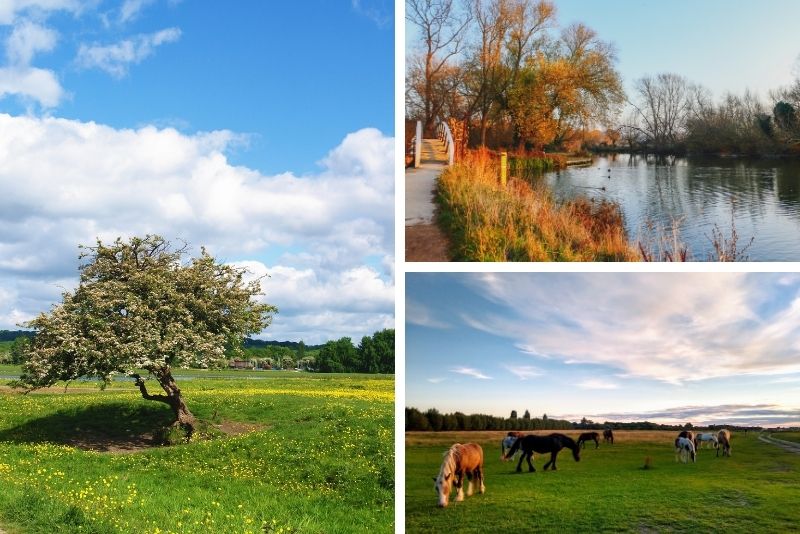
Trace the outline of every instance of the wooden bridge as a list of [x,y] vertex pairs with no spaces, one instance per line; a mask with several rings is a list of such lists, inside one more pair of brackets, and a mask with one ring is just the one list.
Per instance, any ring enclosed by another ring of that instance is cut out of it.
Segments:
[[445,168],[453,163],[454,153],[454,145],[452,135],[446,123],[442,122],[437,129],[437,138],[422,138],[422,123],[418,121],[413,145],[414,149],[414,166],[405,170],[405,215],[406,237],[406,261],[447,261],[447,241],[434,224],[435,210],[434,198],[437,178]]

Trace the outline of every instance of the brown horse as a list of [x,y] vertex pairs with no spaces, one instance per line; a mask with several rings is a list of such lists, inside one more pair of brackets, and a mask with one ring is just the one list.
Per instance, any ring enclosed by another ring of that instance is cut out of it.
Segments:
[[604,442],[610,442],[613,446],[614,442],[614,437],[613,433],[611,429],[604,429],[603,434]]
[[580,434],[578,439],[577,444],[583,448],[585,448],[585,442],[590,441],[594,441],[596,445],[596,449],[599,448],[599,432],[588,432]]
[[681,431],[678,436],[678,439],[682,437],[688,439],[693,442],[694,446],[695,444],[695,450],[697,447],[696,437],[694,433],[695,432],[684,430],[686,431]]
[[730,457],[731,453],[731,449],[730,440],[731,438],[730,433],[727,429],[723,429],[718,432],[717,438],[719,445],[717,449],[717,456],[719,456],[720,447],[723,452],[723,457],[727,455]]
[[467,497],[472,495],[472,481],[474,477],[479,487],[479,491],[482,495],[485,491],[483,471],[483,452],[481,447],[474,443],[460,444],[456,443],[445,453],[439,474],[434,478],[436,491],[438,495],[438,507],[444,507],[448,505],[452,486],[456,487],[457,491],[456,502],[464,501],[462,485],[464,474],[468,480]]

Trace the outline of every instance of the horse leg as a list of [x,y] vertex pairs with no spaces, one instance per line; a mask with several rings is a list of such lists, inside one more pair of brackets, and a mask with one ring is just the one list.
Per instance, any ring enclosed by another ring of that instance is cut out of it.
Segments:
[[457,489],[456,501],[459,502],[464,500],[463,485],[463,473],[458,473],[455,485]]
[[526,455],[527,462],[529,467],[529,472],[535,472],[535,468],[532,463],[531,459],[533,455],[533,451],[530,452],[530,453]]
[[483,470],[481,466],[476,471],[479,483],[479,490],[480,494],[485,494],[484,475]]
[[467,472],[468,485],[467,490],[467,496],[472,496],[473,492],[473,487],[472,483],[473,473],[471,472]]
[[599,448],[599,440],[600,439],[596,438],[595,437],[596,449]]
[[516,468],[516,472],[518,472],[518,473],[522,471],[521,466],[522,463],[524,458],[526,457],[526,452],[525,454],[524,450],[520,456],[517,467]]

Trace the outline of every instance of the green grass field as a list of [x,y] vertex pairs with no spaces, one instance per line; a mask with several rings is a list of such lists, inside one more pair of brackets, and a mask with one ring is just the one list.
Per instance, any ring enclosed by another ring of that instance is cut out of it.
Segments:
[[[393,377],[358,375],[315,375],[304,373],[254,373],[268,378],[254,381],[235,371],[236,379],[211,379],[228,374],[198,371],[199,377],[179,382],[194,415],[211,423],[216,438],[170,447],[143,446],[149,431],[170,421],[170,413],[166,405],[143,400],[130,382],[114,382],[103,392],[92,382],[72,382],[64,394],[63,387],[25,396],[0,386],[0,527],[8,533],[214,532],[251,533],[393,532],[394,523]],[[3,368],[0,373],[13,374],[13,369]],[[114,451],[96,453],[86,448]]]
[[775,432],[771,434],[771,437],[787,441],[795,442],[800,444],[800,432]]
[[[733,434],[731,458],[716,457],[714,449],[700,449],[697,464],[676,463],[672,446],[675,432],[619,432],[615,446],[601,444],[596,451],[592,442],[583,450],[579,464],[574,461],[569,450],[562,450],[558,457],[558,471],[541,471],[549,455],[535,455],[536,473],[515,473],[516,462],[500,462],[500,442],[503,432],[406,433],[406,532],[436,532],[456,530],[460,532],[586,532],[609,531],[644,532],[687,531],[710,532],[795,532],[798,524],[797,504],[800,500],[800,456],[758,441],[755,433]],[[438,472],[444,451],[454,442],[479,442],[484,449],[487,493],[470,497],[439,510],[432,479]],[[652,469],[642,469],[647,455],[652,458]],[[564,432],[576,438],[578,432]]]

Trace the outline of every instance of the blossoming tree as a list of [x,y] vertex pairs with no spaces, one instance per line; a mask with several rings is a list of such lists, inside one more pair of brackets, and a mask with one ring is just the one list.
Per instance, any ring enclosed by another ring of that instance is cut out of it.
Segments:
[[[132,376],[144,399],[166,403],[176,415],[173,425],[182,428],[189,440],[197,424],[172,375],[172,369],[178,367],[208,368],[220,365],[226,360],[226,347],[236,356],[241,354],[242,340],[246,335],[259,332],[269,325],[276,307],[255,300],[260,293],[260,281],[244,281],[245,270],[219,263],[202,248],[200,256],[187,259],[187,245],[176,248],[160,236],[149,235],[143,238],[118,239],[108,246],[98,240],[95,247],[82,247],[79,285],[74,292],[64,292],[62,302],[25,325],[37,331],[29,349],[19,385],[30,390],[49,386],[59,381],[87,377],[99,377],[107,383],[118,373]],[[152,375],[163,390],[163,394],[149,394],[140,369]]]

